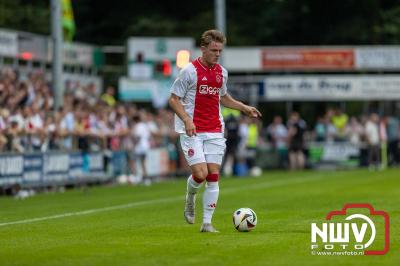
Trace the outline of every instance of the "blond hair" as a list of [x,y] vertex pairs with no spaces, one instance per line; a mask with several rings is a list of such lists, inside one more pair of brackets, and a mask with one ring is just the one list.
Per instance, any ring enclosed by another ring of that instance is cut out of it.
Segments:
[[217,30],[206,30],[202,35],[200,41],[200,46],[202,46],[207,47],[212,41],[219,42],[223,44],[227,43],[226,42],[226,38],[223,33]]

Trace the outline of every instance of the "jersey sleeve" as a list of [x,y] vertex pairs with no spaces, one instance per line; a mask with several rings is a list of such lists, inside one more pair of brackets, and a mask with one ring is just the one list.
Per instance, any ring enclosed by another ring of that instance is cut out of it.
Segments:
[[227,94],[227,87],[228,73],[226,69],[224,68],[222,68],[223,81],[222,86],[220,92],[220,96],[223,96]]
[[182,98],[182,96],[183,98],[188,90],[190,82],[190,75],[188,69],[189,68],[183,68],[179,73],[173,84],[171,88],[170,93],[174,94]]

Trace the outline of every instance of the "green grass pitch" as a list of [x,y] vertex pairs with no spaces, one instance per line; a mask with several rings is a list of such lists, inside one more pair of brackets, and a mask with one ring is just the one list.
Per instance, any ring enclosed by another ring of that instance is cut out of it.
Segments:
[[[220,196],[213,222],[220,233],[216,234],[199,233],[202,212],[200,196],[196,209],[197,220],[194,225],[186,224],[183,217],[185,183],[183,179],[159,183],[149,187],[132,186],[93,187],[86,190],[76,189],[61,193],[42,194],[23,200],[0,197],[0,265],[226,265],[400,265],[400,169],[393,169],[379,172],[369,172],[365,170],[321,172],[314,171],[294,172],[265,172],[260,178],[222,178],[220,184]],[[322,221],[329,211],[341,209],[345,203],[370,203],[378,210],[384,210],[390,214],[390,250],[386,255],[376,256],[314,256],[310,254],[311,222]],[[241,207],[251,207],[258,214],[258,224],[254,231],[247,233],[237,233],[232,224],[232,212]]]

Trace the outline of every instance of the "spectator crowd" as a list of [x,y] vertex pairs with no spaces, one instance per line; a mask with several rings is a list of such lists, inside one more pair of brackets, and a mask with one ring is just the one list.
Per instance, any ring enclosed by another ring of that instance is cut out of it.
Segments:
[[[130,103],[122,103],[116,100],[116,89],[108,86],[102,94],[94,84],[82,85],[78,82],[66,82],[63,105],[56,111],[53,93],[43,72],[35,72],[24,76],[10,68],[1,68],[0,73],[0,152],[43,152],[55,150],[69,151],[74,150],[90,151],[109,150],[114,151],[125,150],[129,156],[130,166],[134,172],[135,160],[142,159],[147,150],[156,147],[166,147],[169,154],[169,167],[172,173],[185,164],[178,147],[178,137],[173,128],[173,112],[167,109],[161,109],[150,111]],[[235,165],[234,172],[240,172],[240,166],[245,165],[249,168],[253,168],[255,163],[257,148],[264,145],[270,145],[279,155],[279,166],[283,168],[302,169],[306,166],[307,157],[305,151],[309,142],[348,142],[367,150],[368,165],[379,166],[387,153],[388,165],[396,165],[400,163],[399,144],[400,127],[398,118],[394,116],[380,116],[375,113],[358,117],[349,117],[340,109],[328,109],[325,114],[317,118],[312,128],[308,125],[298,112],[292,112],[285,123],[280,115],[275,116],[270,124],[263,128],[261,121],[243,117],[239,113],[223,112],[226,123],[227,155],[224,161],[225,172],[230,174]]]
[[[314,128],[308,128],[306,123],[297,112],[293,112],[290,116],[286,125],[282,121],[281,116],[275,116],[274,120],[267,128],[265,134],[270,141],[273,147],[283,154],[281,158],[282,163],[288,162],[290,169],[301,169],[305,167],[305,156],[306,144],[311,142],[328,143],[346,142],[356,147],[360,148],[362,155],[366,155],[364,164],[373,167],[378,168],[384,165],[397,166],[400,162],[400,149],[399,145],[400,131],[400,127],[399,118],[395,116],[380,116],[376,113],[372,113],[368,115],[363,115],[359,117],[352,116],[350,117],[339,108],[334,109],[328,109],[324,115],[317,118]],[[286,150],[288,154],[286,158]]]
[[131,168],[135,165],[132,161],[140,159],[147,150],[156,147],[165,147],[169,150],[170,168],[173,172],[179,164],[179,158],[177,146],[178,137],[171,126],[173,122],[173,113],[165,109],[160,109],[154,112],[138,107],[134,104],[121,103],[116,100],[115,89],[108,86],[103,94],[99,93],[97,88],[92,84],[82,85],[78,82],[67,82],[64,95],[63,106],[55,111],[54,104],[54,97],[43,72],[32,73],[23,77],[10,68],[2,68],[0,72],[0,152],[15,152],[19,153],[32,152],[44,152],[57,150],[66,151],[80,150],[85,151],[98,151],[103,150],[118,151],[125,150],[129,156]]

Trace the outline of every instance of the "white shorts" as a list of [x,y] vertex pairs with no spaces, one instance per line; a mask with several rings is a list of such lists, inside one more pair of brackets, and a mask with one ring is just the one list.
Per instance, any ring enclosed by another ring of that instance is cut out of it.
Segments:
[[223,135],[223,133],[199,133],[195,136],[190,137],[185,134],[180,134],[180,140],[181,146],[185,156],[186,160],[190,166],[201,163],[213,163],[221,165],[222,161],[226,148],[226,140]]

